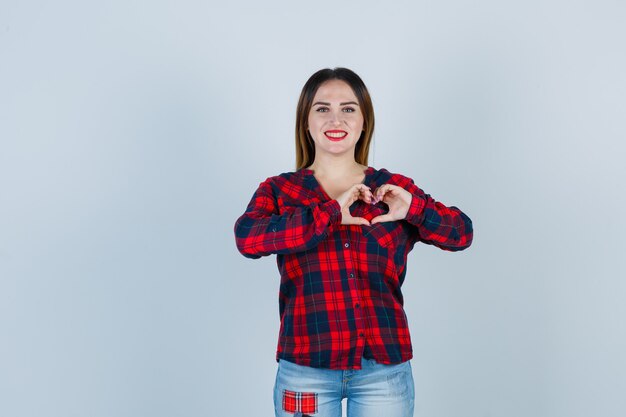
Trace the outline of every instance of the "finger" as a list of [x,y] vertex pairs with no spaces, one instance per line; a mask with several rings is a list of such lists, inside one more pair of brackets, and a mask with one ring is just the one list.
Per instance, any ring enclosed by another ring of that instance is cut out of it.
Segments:
[[366,184],[355,184],[354,187],[360,191],[358,192],[365,193],[371,193],[371,189],[370,187],[365,185]]
[[375,204],[379,202],[383,201],[384,195],[385,194],[380,194],[376,193],[378,194],[374,194],[373,200],[373,204]]
[[356,200],[360,199],[366,201],[371,201],[372,196],[370,187],[369,187],[364,184],[361,183],[353,185],[340,196],[337,199],[342,207],[348,207],[352,205]]
[[371,191],[369,187],[363,184],[355,184],[352,186],[352,190],[358,193],[362,193],[364,192]]
[[381,200],[383,195],[385,194],[387,189],[388,189],[388,185],[386,184],[377,188],[374,193],[375,199],[377,199],[379,201]]
[[347,225],[370,225],[369,221],[367,219],[360,217],[354,217],[350,215],[346,215],[342,216],[342,224]]
[[372,202],[374,198],[372,192],[368,189],[364,190],[362,190],[359,198],[367,203],[371,203]]
[[389,213],[382,215],[376,217],[372,219],[371,223],[372,225],[378,223],[390,221],[394,221],[395,220],[393,216]]
[[349,194],[349,200],[347,205],[349,206],[353,203],[360,198],[360,196],[361,192],[359,188],[355,187],[354,186]]
[[390,184],[386,184],[382,186],[381,186],[377,192],[378,201],[384,201],[384,199],[388,194],[395,195],[397,194],[396,186]]
[[358,199],[365,201],[369,203],[372,200],[373,196],[371,190],[372,189],[364,184],[356,184],[352,186],[355,192],[354,197],[355,195],[355,200]]

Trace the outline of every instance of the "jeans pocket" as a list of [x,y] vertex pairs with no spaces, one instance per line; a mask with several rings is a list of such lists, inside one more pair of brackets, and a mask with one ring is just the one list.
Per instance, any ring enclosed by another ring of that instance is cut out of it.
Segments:
[[413,381],[411,368],[408,362],[399,365],[397,370],[387,376],[387,381],[389,385],[390,395],[400,397],[404,397],[408,395],[413,395]]

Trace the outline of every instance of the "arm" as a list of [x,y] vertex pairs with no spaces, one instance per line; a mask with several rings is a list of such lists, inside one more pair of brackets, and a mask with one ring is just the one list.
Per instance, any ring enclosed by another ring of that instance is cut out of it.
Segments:
[[279,254],[296,253],[310,249],[318,245],[328,234],[332,226],[341,224],[341,207],[335,199],[322,204],[311,204],[307,206],[298,206],[291,212],[280,215],[278,206],[270,183],[266,179],[259,187],[253,196],[244,214],[237,219],[234,230],[237,248],[244,256],[254,259],[273,254]]
[[453,251],[459,251],[467,248],[471,245],[473,238],[473,228],[471,219],[455,206],[448,207],[441,203],[436,201],[414,184],[412,179],[407,178],[408,183],[400,185],[412,194],[412,199],[405,220],[416,227],[421,240],[428,244],[434,245],[444,250]]

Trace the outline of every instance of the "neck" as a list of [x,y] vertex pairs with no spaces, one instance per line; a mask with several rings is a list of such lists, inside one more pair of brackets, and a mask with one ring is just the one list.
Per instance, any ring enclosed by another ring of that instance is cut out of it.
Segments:
[[314,171],[316,175],[327,177],[343,177],[356,174],[362,174],[367,167],[360,164],[351,156],[338,156],[316,155],[315,160],[308,168]]

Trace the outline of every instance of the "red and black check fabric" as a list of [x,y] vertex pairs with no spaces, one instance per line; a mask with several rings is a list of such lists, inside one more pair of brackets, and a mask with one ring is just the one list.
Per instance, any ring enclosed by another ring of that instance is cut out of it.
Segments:
[[314,414],[318,412],[317,399],[317,394],[309,392],[296,392],[288,390],[284,390],[283,393],[282,407],[284,411],[295,414],[297,412],[308,414]]
[[[399,221],[378,223],[372,226],[342,225],[340,205],[326,194],[310,170],[304,169],[268,178],[258,186],[244,214],[237,219],[234,229],[237,248],[245,257],[254,258],[276,254],[281,278],[279,296],[280,329],[276,358],[307,366],[334,369],[360,369],[361,357],[365,354],[383,365],[404,362],[412,358],[412,349],[401,289],[406,273],[407,255],[418,241],[449,251],[460,251],[470,246],[473,236],[472,222],[468,216],[454,206],[448,207],[427,195],[408,177],[368,167],[363,182],[373,190],[386,183],[399,186],[410,192],[413,197],[406,219]],[[359,200],[350,207],[352,215],[370,219],[389,211],[384,202],[371,205]]]

